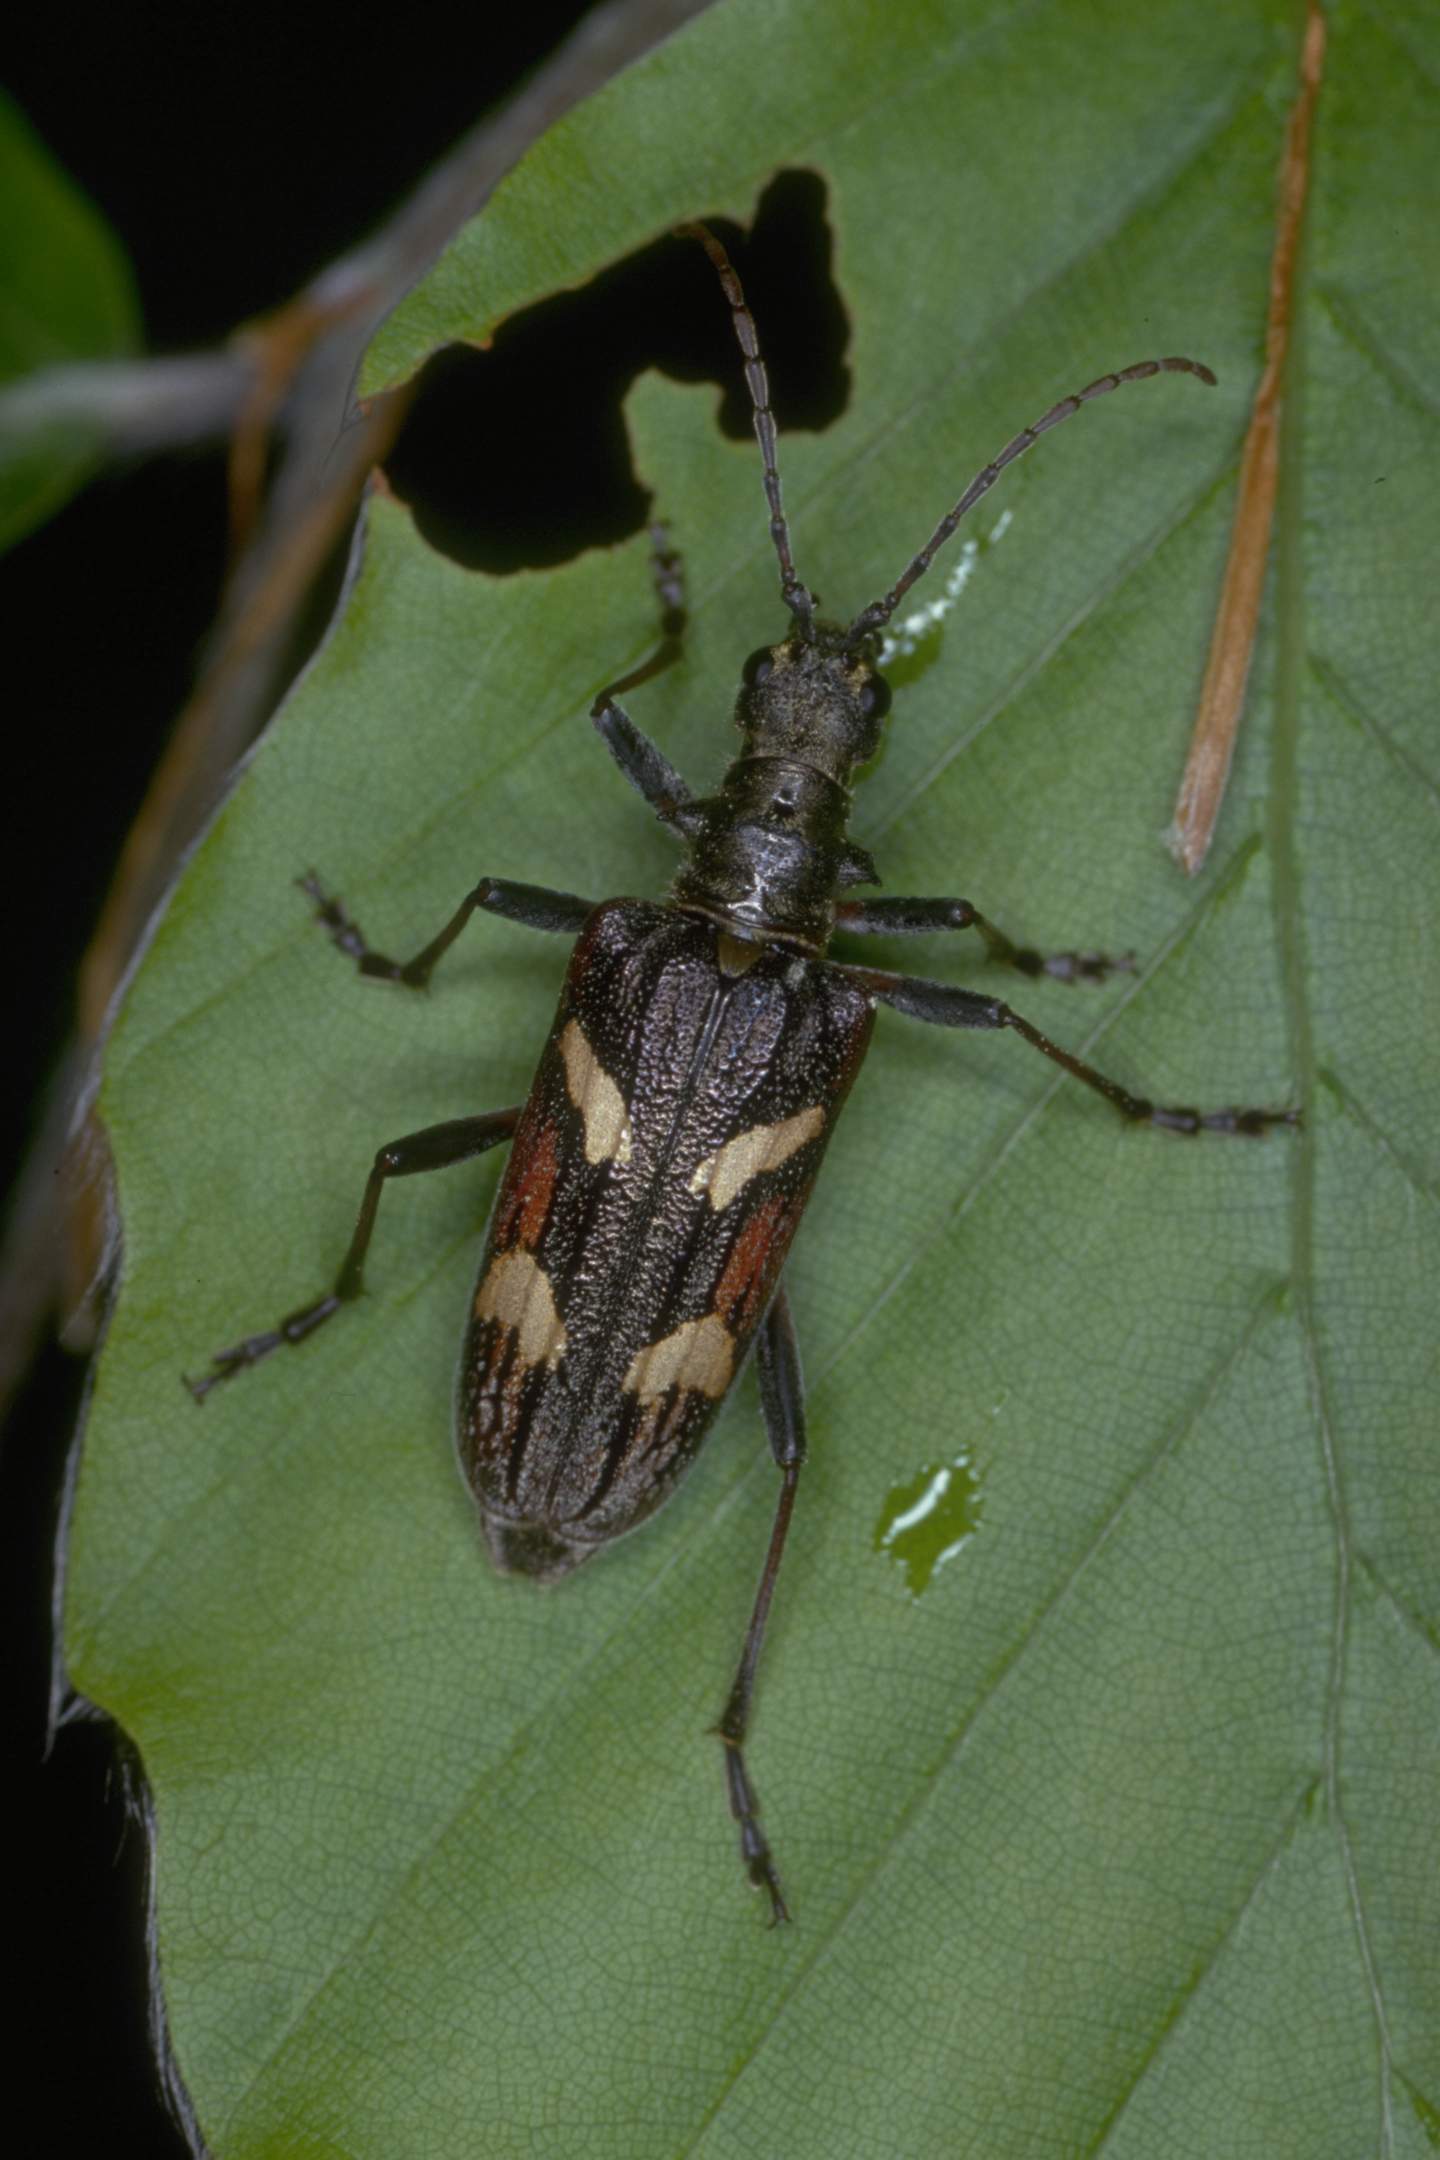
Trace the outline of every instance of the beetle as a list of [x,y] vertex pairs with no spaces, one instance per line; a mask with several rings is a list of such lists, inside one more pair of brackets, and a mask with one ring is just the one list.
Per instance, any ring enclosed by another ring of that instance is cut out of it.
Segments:
[[1215,382],[1209,369],[1183,356],[1138,362],[1060,401],[980,471],[891,588],[844,625],[826,619],[795,568],[778,473],[776,428],[754,319],[723,246],[705,226],[684,226],[716,269],[743,357],[789,633],[745,661],[734,716],[744,741],[715,794],[698,798],[618,701],[678,659],[687,622],[682,567],[663,527],[651,528],[662,635],[649,660],[599,691],[590,716],[621,771],[686,850],[668,898],[600,902],[487,875],[471,889],[436,938],[405,963],[378,952],[313,872],[300,881],[332,939],[364,974],[419,989],[477,910],[576,940],[553,1024],[525,1103],[412,1132],[377,1151],[345,1261],[328,1293],[222,1353],[189,1387],[196,1400],[283,1345],[300,1345],[358,1295],[381,1196],[390,1179],[462,1163],[507,1140],[512,1150],[491,1218],[468,1320],[455,1400],[456,1448],[498,1568],[552,1582],[654,1513],[693,1460],[753,1346],[768,1441],[781,1478],[774,1522],[737,1669],[718,1727],[744,1868],[778,1923],[790,1917],[745,1756],[758,1664],[806,1451],[800,1362],[781,1269],[881,1004],[935,1026],[1011,1031],[1105,1098],[1125,1120],[1179,1134],[1256,1135],[1296,1119],[1293,1110],[1168,1108],[1133,1094],[1049,1038],[1005,1002],[945,983],[831,960],[832,936],[976,931],[991,960],[1027,975],[1098,981],[1116,964],[1100,954],[1020,948],[964,898],[846,898],[851,888],[879,882],[872,858],[848,837],[852,774],[876,755],[891,695],[881,668],[881,632],[963,517],[1019,455],[1095,397],[1166,371]]

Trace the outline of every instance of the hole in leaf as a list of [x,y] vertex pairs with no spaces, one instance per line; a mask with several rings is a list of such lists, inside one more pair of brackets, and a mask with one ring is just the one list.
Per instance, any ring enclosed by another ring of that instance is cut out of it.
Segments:
[[[424,539],[463,566],[497,574],[557,565],[593,547],[613,545],[642,529],[652,501],[633,471],[621,405],[635,377],[652,367],[682,382],[712,381],[724,388],[720,426],[731,440],[752,440],[751,414],[731,319],[711,266],[696,243],[667,237],[617,264],[580,290],[554,296],[504,322],[486,352],[455,345],[436,355],[423,370],[413,407],[385,469],[392,492],[410,507]],[[832,276],[833,239],[825,214],[825,187],[817,174],[796,170],[780,175],[764,193],[749,234],[723,218],[711,221],[735,264],[757,323],[780,431],[819,431],[834,423],[849,401],[848,319]]]

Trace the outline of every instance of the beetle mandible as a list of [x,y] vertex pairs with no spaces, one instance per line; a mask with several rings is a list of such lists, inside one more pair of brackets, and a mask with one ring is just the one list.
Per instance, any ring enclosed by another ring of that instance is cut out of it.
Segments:
[[476,909],[576,940],[557,1012],[525,1103],[409,1133],[377,1151],[350,1246],[331,1291],[217,1356],[208,1375],[187,1383],[196,1399],[282,1345],[299,1345],[359,1294],[380,1198],[387,1180],[460,1163],[511,1140],[469,1317],[456,1395],[456,1447],[499,1568],[550,1582],[654,1513],[698,1451],[753,1344],[768,1440],[781,1480],[773,1528],[735,1677],[718,1726],[744,1866],[778,1922],[789,1917],[745,1756],[759,1656],[806,1453],[801,1373],[781,1269],[837,1118],[867,1048],[878,1002],[937,1026],[1011,1031],[1104,1097],[1125,1120],[1181,1134],[1259,1135],[1293,1110],[1165,1108],[1133,1094],[1055,1043],[1003,1001],[943,983],[828,959],[833,933],[902,935],[974,929],[992,960],[1025,974],[1098,980],[1115,964],[1095,953],[1043,953],[1015,945],[964,898],[842,898],[879,877],[869,854],[847,837],[853,771],[875,755],[891,694],[880,668],[881,634],[905,594],[1004,468],[1090,400],[1163,371],[1215,378],[1187,357],[1148,360],[1104,376],[1056,404],[977,474],[891,588],[844,625],[824,619],[796,570],[781,494],[774,419],[754,321],[725,250],[704,225],[687,225],[718,273],[744,360],[789,633],[746,660],[734,716],[744,742],[714,795],[698,798],[617,701],[678,658],[686,622],[682,569],[662,527],[652,528],[662,638],[648,661],[599,692],[590,714],[616,764],[686,850],[668,899],[603,901],[484,876],[423,950],[401,964],[370,947],[346,909],[310,874],[301,881],[331,937],[363,974],[421,988]]

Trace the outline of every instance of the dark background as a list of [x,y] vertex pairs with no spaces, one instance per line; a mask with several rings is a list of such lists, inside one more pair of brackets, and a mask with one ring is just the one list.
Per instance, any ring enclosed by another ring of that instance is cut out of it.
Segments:
[[[218,342],[247,317],[274,308],[381,219],[450,145],[558,42],[585,9],[533,0],[526,7],[363,14],[294,8],[273,26],[252,9],[143,5],[51,11],[48,46],[25,45],[19,23],[8,32],[3,81],[52,151],[110,222],[135,267],[149,349],[169,353]],[[74,972],[156,753],[187,693],[222,584],[226,511],[221,453],[175,455],[101,480],[0,564],[6,701],[4,887],[7,1022],[0,1146],[5,1187],[34,1126],[38,1103],[69,1031]],[[143,1841],[127,1821],[113,1739],[104,1725],[69,1726],[43,1761],[50,1650],[51,1556],[59,1489],[80,1398],[80,1369],[52,1350],[7,1419],[0,1473],[0,1593],[9,1699],[6,1720],[9,2118],[30,2148],[58,2156],[137,2153],[161,2160],[186,2149],[160,2099],[147,2036]]]
[[[379,31],[298,10],[272,33],[253,12],[172,6],[70,11],[49,49],[10,49],[5,83],[50,149],[108,220],[134,264],[149,350],[167,354],[216,344],[247,318],[275,309],[386,216],[443,153],[551,51],[586,9],[534,0],[524,10],[414,11]],[[221,450],[169,455],[103,477],[1,564],[8,708],[5,845],[0,851],[10,1023],[0,1108],[0,1169],[6,1187],[30,1140],[71,1024],[75,971],[157,754],[191,687],[221,592],[226,562],[225,457]],[[161,2098],[147,2030],[144,1842],[126,1807],[124,1750],[104,1721],[69,1723],[45,1760],[52,1560],[60,1493],[81,1399],[83,1367],[51,1347],[7,1419],[0,1456],[0,1601],[10,1698],[5,1728],[9,1835],[12,2086],[39,2110],[47,2153],[180,2154],[187,2149]],[[430,541],[490,573],[562,560],[640,529],[650,504],[630,471],[619,402],[643,366],[725,386],[721,426],[737,438],[751,428],[730,323],[699,249],[662,240],[577,294],[544,303],[501,330],[492,353],[443,354],[432,366],[387,471]],[[780,427],[825,427],[846,403],[846,317],[831,278],[823,187],[814,175],[785,175],[762,197],[751,242],[723,227],[761,325]]]

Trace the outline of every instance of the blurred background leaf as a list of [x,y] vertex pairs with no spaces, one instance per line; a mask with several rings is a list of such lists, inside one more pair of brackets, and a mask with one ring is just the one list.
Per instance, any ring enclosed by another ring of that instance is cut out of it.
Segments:
[[[141,338],[139,311],[131,273],[122,248],[99,214],[57,163],[12,100],[0,90],[0,194],[6,213],[0,224],[0,389],[34,372],[70,361],[121,357],[138,350]],[[0,400],[0,550],[48,517],[89,477],[103,448],[95,427],[78,415],[52,418],[41,433],[19,424],[12,408]]]

